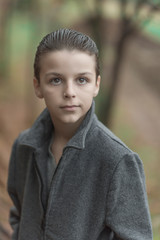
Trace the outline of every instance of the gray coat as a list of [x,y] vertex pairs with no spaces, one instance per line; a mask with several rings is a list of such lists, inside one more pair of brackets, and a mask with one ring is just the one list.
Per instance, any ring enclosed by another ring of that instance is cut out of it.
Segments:
[[62,156],[57,166],[52,178],[51,187],[47,189],[47,171],[46,164],[48,157],[48,147],[53,127],[49,112],[45,109],[31,128],[20,134],[13,146],[10,162],[8,184],[8,191],[15,206],[11,209],[10,216],[10,222],[13,229],[13,234],[12,239],[17,240],[119,240],[152,240],[152,235],[151,224],[146,192],[145,185],[145,178],[142,163],[138,155],[133,152],[102,124],[97,119],[94,113],[94,103],[83,121],[77,132],[68,143],[64,149]]

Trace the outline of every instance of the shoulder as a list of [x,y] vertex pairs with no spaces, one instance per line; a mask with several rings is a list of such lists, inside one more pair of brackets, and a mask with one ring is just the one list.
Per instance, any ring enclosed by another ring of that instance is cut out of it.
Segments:
[[29,129],[24,130],[21,132],[20,133],[15,140],[13,146],[13,148],[16,148],[21,145],[28,145],[28,141],[27,140],[30,136],[32,131],[31,128],[27,128]]
[[104,181],[110,183],[111,180],[113,175],[118,172],[120,175],[124,176],[124,172],[130,173],[135,172],[141,172],[142,176],[143,174],[143,164],[137,153],[134,152],[122,141],[111,131],[98,120],[95,116],[91,127],[89,133],[88,131],[87,139],[86,150],[88,154],[88,160],[92,159],[91,163],[98,170],[99,169],[101,175],[105,177],[103,178],[108,180]]
[[49,113],[47,109],[45,109],[39,116],[35,121],[31,127],[21,132],[16,140],[16,143],[19,145],[27,146],[31,147],[36,148],[42,145],[45,140],[50,134],[51,130],[53,127],[52,121]]
[[133,153],[133,151],[118,137],[106,126],[95,117],[94,122],[93,120],[92,130],[95,135],[96,135],[98,142],[100,142],[102,144],[106,145],[112,149],[117,150],[122,150],[127,153]]
[[96,150],[97,151],[101,154],[107,156],[111,159],[111,158],[116,159],[120,159],[125,155],[134,155],[134,152],[119,138],[110,130],[95,117],[91,128],[91,136],[90,138]]

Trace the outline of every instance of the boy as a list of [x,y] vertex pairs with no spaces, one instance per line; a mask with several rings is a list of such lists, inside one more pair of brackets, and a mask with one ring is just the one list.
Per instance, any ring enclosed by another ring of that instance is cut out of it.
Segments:
[[17,240],[116,240],[152,240],[151,224],[145,187],[145,180],[142,163],[138,156],[129,149],[103,125],[99,122],[94,113],[94,103],[93,99],[98,94],[100,83],[100,78],[98,58],[98,51],[94,41],[84,34],[68,29],[61,29],[46,35],[37,48],[34,65],[34,87],[37,98],[44,98],[47,107],[41,114],[32,127],[20,134],[13,146],[9,168],[8,191],[15,206],[11,209],[10,220],[13,230],[12,239]]

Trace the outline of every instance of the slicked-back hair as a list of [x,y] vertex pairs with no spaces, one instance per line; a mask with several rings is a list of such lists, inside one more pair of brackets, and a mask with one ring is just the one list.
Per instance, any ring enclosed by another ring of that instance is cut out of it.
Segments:
[[46,35],[39,44],[35,55],[34,66],[34,75],[37,80],[40,81],[40,61],[41,57],[45,54],[53,51],[65,49],[72,50],[77,50],[88,53],[90,55],[94,55],[95,57],[96,67],[95,72],[96,70],[96,78],[100,74],[99,65],[98,49],[94,41],[88,36],[80,32],[70,29],[60,29]]

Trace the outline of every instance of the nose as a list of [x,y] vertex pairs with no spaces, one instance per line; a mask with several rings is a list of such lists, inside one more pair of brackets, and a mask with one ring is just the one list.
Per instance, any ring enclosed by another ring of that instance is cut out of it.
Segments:
[[76,94],[75,95],[75,90],[72,82],[68,82],[70,83],[66,83],[65,86],[63,96],[64,94],[64,98],[75,98]]

